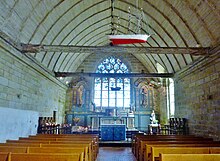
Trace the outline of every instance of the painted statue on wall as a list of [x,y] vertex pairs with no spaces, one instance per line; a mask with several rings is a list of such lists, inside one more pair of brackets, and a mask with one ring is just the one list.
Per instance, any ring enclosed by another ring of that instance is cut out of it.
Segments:
[[83,97],[84,89],[83,85],[80,85],[78,89],[77,90],[77,105],[81,106],[82,104],[83,106]]
[[148,104],[148,90],[146,86],[143,86],[141,89],[141,105],[143,106],[147,106]]

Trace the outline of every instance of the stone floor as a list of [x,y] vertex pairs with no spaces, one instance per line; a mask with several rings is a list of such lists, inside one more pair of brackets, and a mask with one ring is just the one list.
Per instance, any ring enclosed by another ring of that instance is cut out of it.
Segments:
[[133,154],[132,153],[131,148],[129,147],[100,147],[99,149],[99,153],[96,161],[136,161],[136,160]]

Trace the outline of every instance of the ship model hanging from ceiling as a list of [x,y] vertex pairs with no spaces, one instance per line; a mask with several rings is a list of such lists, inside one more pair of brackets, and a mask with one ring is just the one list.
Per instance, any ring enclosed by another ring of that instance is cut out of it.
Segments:
[[[141,26],[143,26],[143,22],[144,14],[142,7],[140,12],[141,13],[139,13],[132,15],[130,11],[130,7],[129,6],[128,13],[128,34],[117,34],[118,32],[118,28],[120,23],[120,19],[118,16],[117,23],[118,24],[117,26],[114,22],[113,10],[114,12],[114,1],[112,1],[112,21],[111,25],[112,27],[112,31],[111,35],[108,35],[109,40],[111,41],[111,45],[120,45],[127,44],[142,43],[146,43],[148,39],[151,35],[149,34],[141,34]],[[131,34],[131,29],[132,19],[135,19],[136,28],[135,30],[136,34]],[[136,6],[137,8],[138,10],[138,6]]]

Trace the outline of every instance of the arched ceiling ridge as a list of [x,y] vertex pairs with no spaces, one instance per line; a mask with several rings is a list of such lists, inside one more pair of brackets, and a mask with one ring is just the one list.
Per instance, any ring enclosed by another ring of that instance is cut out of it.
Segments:
[[[96,37],[96,39],[95,39],[89,44],[87,45],[89,46],[93,43],[95,43],[97,41],[104,42],[102,41],[103,35],[104,34],[100,33],[94,37]],[[67,71],[71,71],[73,70],[69,70],[75,68],[74,65],[75,67],[75,62],[79,62],[75,59],[71,61],[71,59],[69,59],[68,64],[70,64],[67,70]],[[85,45],[87,43],[89,43],[87,42],[91,39],[87,39],[87,41],[85,41],[83,45]],[[84,57],[84,56],[86,53],[82,54],[79,54],[80,57]],[[97,36],[101,35],[102,37],[101,38]],[[73,66],[73,68],[70,67]],[[107,31],[102,31],[105,32]]]
[[[99,34],[103,34],[104,33],[108,30],[104,31],[103,33],[101,32],[97,33]],[[80,38],[77,43],[74,45],[78,45],[78,44],[81,40]],[[89,34],[94,34],[94,32],[90,32]],[[71,44],[72,39],[68,44],[68,45]],[[85,41],[83,45],[82,43],[82,46],[85,45],[86,41]],[[91,39],[86,39],[88,41]],[[73,62],[70,64],[75,64]],[[95,35],[97,38],[97,34]],[[62,53],[63,52],[59,53],[62,54]],[[93,37],[92,39],[94,40]],[[83,55],[82,53],[81,55]],[[107,25],[108,25],[108,24],[107,23]],[[72,54],[71,53],[71,55],[72,55]],[[65,59],[66,59],[66,58],[65,57]]]
[[[58,52],[54,53],[54,55],[57,54],[59,54],[59,57],[61,56],[62,52],[60,53],[56,53]],[[85,30],[88,30],[88,28],[91,26],[87,26]],[[81,34],[84,30],[83,30],[78,34]],[[64,38],[61,42],[61,45],[62,43],[64,40]],[[50,58],[53,59],[53,56]],[[51,69],[54,70],[54,67]],[[103,20],[105,19],[101,19],[101,21]],[[70,43],[72,41],[71,39]],[[95,25],[94,23],[93,25]],[[90,33],[91,33],[91,32],[90,31]],[[73,39],[74,39],[74,38],[73,37]],[[68,44],[69,44],[69,43],[68,42]],[[58,58],[58,59],[59,59],[60,58]]]
[[216,42],[217,41],[214,36],[208,28],[207,25],[204,20],[199,14],[197,11],[197,9],[193,6],[191,5],[191,1],[187,0],[183,1],[186,2],[184,4],[195,14],[202,27],[203,27],[209,36],[209,37],[212,41],[210,42]]
[[[29,37],[28,43],[30,43],[35,36],[37,32],[41,27],[41,26],[43,23],[43,22],[47,20],[47,19],[50,15],[55,9],[57,7],[62,3],[65,1],[63,0],[59,1],[58,3],[54,4],[54,6],[51,5],[50,7],[51,7],[46,13],[45,11],[45,15],[41,15],[43,16],[38,18],[41,19],[39,23],[38,21],[38,23],[33,31],[33,34],[32,32],[30,39]],[[44,2],[45,1],[41,1],[42,4],[43,2],[43,6],[45,5]],[[46,6],[45,8],[47,8]],[[46,31],[45,33],[47,33]],[[37,11],[37,8],[36,9]]]
[[[53,43],[57,38],[63,31],[67,31],[64,29],[68,27],[67,26],[71,25],[71,23],[76,22],[74,20],[78,17],[84,12],[89,10],[91,8],[95,6],[97,6],[93,4],[92,6],[87,7],[87,8],[76,15],[65,24],[64,24],[62,28],[61,26],[59,33],[58,31],[56,35],[54,35],[54,37],[50,43],[51,46]],[[64,38],[70,34],[68,32],[67,34]],[[62,42],[65,40],[63,39],[60,41]],[[74,30],[72,28],[72,30],[70,32]],[[102,0],[100,3],[103,2]],[[44,55],[43,60],[45,57]],[[74,7],[76,7],[75,4]],[[85,19],[82,20],[85,21]],[[58,44],[61,45],[61,43]],[[69,9],[68,12],[70,11]],[[93,13],[96,14],[98,13]],[[73,9],[72,7],[71,9]],[[105,8],[104,10],[106,10]],[[53,26],[55,26],[54,24]],[[77,24],[76,26],[78,26]],[[41,61],[43,61],[42,59]]]
[[[175,30],[177,32],[181,39],[184,43],[185,46],[188,47],[188,45],[181,33],[178,29],[173,23],[168,16],[164,15],[166,14],[161,11],[154,5],[149,2],[146,2],[152,7],[164,17]],[[174,60],[178,63],[179,69],[180,67],[180,66],[177,59],[175,55],[172,56],[176,59]],[[185,63],[187,63],[184,55],[181,54],[181,56],[182,56]],[[178,46],[177,43],[176,46]],[[177,15],[178,17],[178,14]],[[161,25],[162,27],[162,24]]]
[[[220,8],[218,0],[196,0],[192,1],[188,0],[179,1],[167,0],[162,0],[158,1],[152,0],[141,0],[140,5],[136,5],[137,1],[119,0],[113,0],[115,4],[113,15],[111,15],[111,0],[95,0],[91,1],[79,0],[70,1],[60,0],[54,0],[50,2],[46,0],[36,0],[32,1],[18,0],[11,1],[3,0],[4,12],[0,21],[2,30],[16,41],[20,38],[23,43],[36,43],[47,45],[59,45],[62,49],[62,45],[85,46],[108,46],[109,42],[106,34],[111,33],[111,23],[113,18],[121,17],[119,27],[119,34],[127,34],[128,26],[128,7],[131,7],[132,15],[134,10],[143,7],[144,16],[150,21],[143,22],[142,33],[149,33],[148,28],[156,34],[151,37],[147,43],[126,45],[124,47],[158,47],[159,49],[172,47],[177,48],[182,47],[186,48],[199,46],[204,47],[212,47],[220,42],[220,38],[218,28],[220,25]],[[200,57],[202,55],[174,54],[169,53],[163,54],[159,53],[144,53],[139,55],[134,53],[133,56],[137,58],[144,65],[148,71],[153,72],[157,70],[156,63],[157,62],[164,66],[167,72],[177,72]],[[71,72],[81,69],[80,65],[91,53],[73,53],[53,52],[40,52],[34,55],[39,62],[50,70],[55,71],[66,71]],[[27,6],[27,12],[22,10]],[[137,26],[134,21],[131,26]],[[134,34],[135,29],[131,30]]]
[[[125,28],[127,29],[126,26]],[[121,26],[121,25],[120,24],[120,26]],[[123,25],[123,27],[124,27],[124,26]],[[168,57],[167,56],[167,58],[168,58]],[[162,59],[161,60],[162,62]],[[171,64],[171,66],[172,66],[172,65]]]
[[[71,58],[73,55],[70,55],[68,52],[68,55],[67,53],[62,61],[62,63],[60,63],[58,70],[59,71],[64,71],[64,66],[66,65],[63,65],[67,62],[65,62],[66,58]],[[79,53],[75,53],[74,56],[76,56],[77,58],[78,54]]]
[[[146,15],[148,15],[148,17],[151,17],[151,19],[153,19],[155,22],[157,22],[158,26],[162,27],[162,25],[160,25],[159,21],[156,20],[155,18],[152,17],[151,15],[145,12],[145,9],[144,12]],[[176,57],[175,57],[175,55],[172,54],[172,57],[174,57],[175,60],[179,66],[180,69],[180,66]],[[172,66],[172,70],[175,71],[173,65],[171,65]],[[117,8],[115,7],[117,9],[121,10],[120,8]],[[169,59],[169,57],[168,56],[166,56],[167,57],[167,59]],[[162,37],[159,33],[158,35],[160,35],[160,37]],[[175,43],[177,47],[177,43]],[[172,64],[172,62],[168,60]],[[133,5],[134,8],[134,5],[132,4],[131,5]],[[171,35],[170,35],[170,38],[171,38]],[[182,55],[182,57],[185,57]],[[126,11],[124,11],[125,13]],[[165,28],[163,28],[165,30]],[[173,40],[175,42],[174,39]],[[166,44],[168,46],[168,44]],[[168,32],[167,33],[168,34]],[[183,58],[184,59],[184,58]]]
[[165,3],[169,6],[170,6],[170,7],[173,11],[180,19],[182,22],[186,27],[190,33],[197,44],[200,44],[200,42],[196,36],[193,30],[188,23],[189,22],[185,19],[184,18],[181,14],[172,4],[173,3],[168,2],[168,0],[164,0]]
[[[210,8],[211,12],[212,10],[213,12],[219,20],[220,22],[220,4],[218,5],[215,5],[212,0],[203,0],[203,2],[208,4]],[[220,2],[217,2],[219,3],[220,3]],[[218,7],[219,6],[219,9]]]
[[62,53],[64,54],[59,54],[58,58],[55,63],[52,69],[52,71],[56,71],[54,72],[61,71],[59,70],[61,65],[59,64],[63,64],[62,63],[66,55],[68,55],[68,53]]
[[[46,33],[43,37],[40,42],[41,43],[44,41],[47,36],[51,31],[63,17],[65,15],[70,12],[70,10],[74,8],[74,7],[78,7],[79,3],[83,1],[77,1],[79,2],[75,3],[68,8],[64,13],[60,15],[56,21],[49,27]],[[58,35],[62,29],[66,27],[65,23],[64,25],[63,23],[63,27],[61,27],[60,31],[56,34],[55,34],[53,38],[49,44],[50,45],[52,45],[54,42],[57,36],[55,35]],[[74,21],[74,19],[72,19],[68,22]]]
[[[66,39],[65,37],[61,40],[60,44],[61,46],[62,42]],[[80,32],[83,33],[85,34],[86,32],[84,29]],[[72,40],[72,38],[71,41],[70,41],[67,43],[65,44],[70,45]],[[49,59],[53,59],[53,56],[54,55],[56,54],[54,53],[55,54],[51,55],[51,58]],[[80,33],[76,35],[74,36],[77,37]],[[72,35],[68,33],[67,35]],[[89,33],[93,33],[95,32],[91,32]],[[78,44],[77,42],[76,46]],[[99,27],[101,27],[100,25]],[[81,39],[83,39],[82,37]],[[47,55],[46,53],[45,55]],[[93,23],[93,25],[94,25],[94,24]],[[74,29],[73,28],[73,30],[74,30]],[[70,31],[70,33],[71,33],[71,32]]]
[[143,54],[139,54],[135,56],[143,65],[146,69],[148,69],[149,72],[156,73],[156,67],[149,57],[147,55]]
[[[85,6],[87,7],[82,10],[80,10],[80,13],[79,11],[77,15],[76,15],[67,22],[65,24],[64,23],[62,27],[60,27],[60,30],[56,33],[58,34],[54,35],[54,37],[50,43],[51,46],[55,40],[58,36],[58,35],[62,33],[63,30],[64,32],[66,27],[67,28],[70,24],[71,26],[71,23],[75,22],[76,17],[77,18],[80,18],[81,15],[93,7],[97,7],[96,5],[98,4],[96,3],[97,4],[93,4],[90,6]],[[105,0],[104,0],[98,3],[107,2]],[[82,19],[83,21],[85,20],[83,19]],[[73,6],[76,7],[78,6]],[[75,8],[70,8],[73,9]],[[79,23],[78,21],[77,24]]]
[[58,22],[72,9],[76,6],[77,8],[77,5],[82,1],[77,1],[79,2],[72,4],[74,5],[69,6],[69,8],[61,14],[55,22],[51,25],[47,31],[47,32],[41,40],[40,43],[41,45],[45,39],[55,25],[57,25]]

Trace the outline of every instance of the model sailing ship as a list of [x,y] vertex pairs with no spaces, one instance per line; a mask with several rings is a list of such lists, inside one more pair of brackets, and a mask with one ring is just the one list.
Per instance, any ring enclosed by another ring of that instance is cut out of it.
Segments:
[[[113,31],[111,35],[108,35],[109,40],[111,41],[111,45],[129,44],[140,43],[146,43],[148,39],[151,35],[147,34],[118,34],[114,34],[116,30],[117,29],[113,27]],[[141,26],[143,18],[143,11],[141,8],[141,14],[138,16],[137,14],[135,17],[137,20],[137,30],[136,28],[137,33],[140,33],[141,29]],[[130,11],[130,6],[128,11],[129,13],[128,31],[129,32],[130,32],[131,20],[131,16],[132,18]],[[118,24],[119,22],[119,17],[118,19]]]

